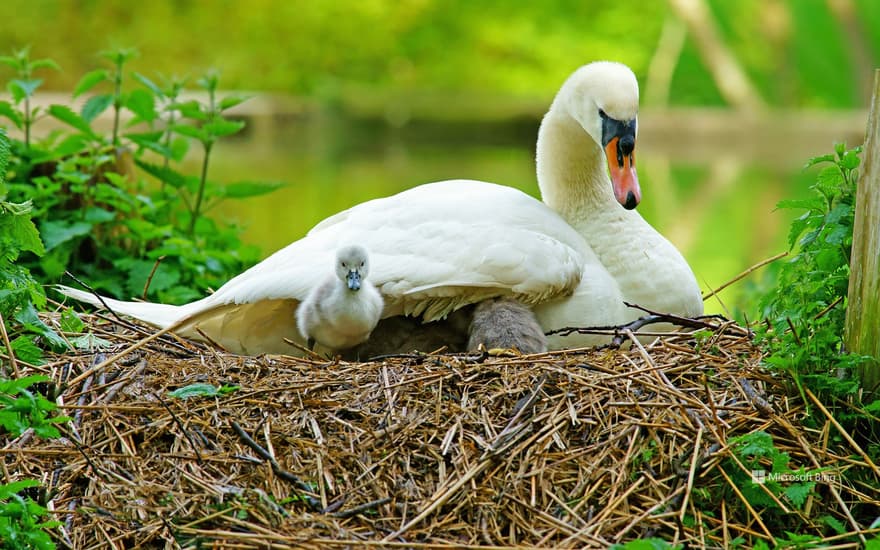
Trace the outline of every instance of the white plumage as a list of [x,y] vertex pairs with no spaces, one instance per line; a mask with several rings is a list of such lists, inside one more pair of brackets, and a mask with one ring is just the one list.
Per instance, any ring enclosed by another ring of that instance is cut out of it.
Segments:
[[[605,150],[620,141],[603,144],[609,121],[629,121],[633,140],[639,88],[630,69],[617,63],[599,62],[582,67],[566,81],[541,124],[537,152],[538,178],[544,203],[510,187],[475,181],[457,180],[425,184],[390,197],[366,202],[324,220],[303,237],[236,277],[206,298],[181,306],[106,300],[110,308],[160,327],[178,324],[177,333],[199,339],[196,327],[229,350],[247,354],[296,352],[283,338],[303,342],[293,317],[298,304],[321,282],[334,253],[343,243],[358,242],[368,249],[375,267],[370,278],[384,299],[383,318],[400,315],[420,315],[427,321],[441,319],[458,308],[494,297],[510,297],[532,307],[544,331],[562,327],[619,324],[636,318],[638,313],[623,306],[624,299],[656,310],[685,315],[700,315],[703,303],[693,273],[679,252],[634,211],[624,209],[614,193],[638,188],[631,155],[606,160]],[[597,343],[596,336],[576,335],[549,338],[550,349]],[[76,299],[99,305],[98,299],[88,293],[61,286],[61,291]],[[614,186],[605,168],[611,167]]]
[[302,337],[307,340],[312,340],[330,350],[344,350],[366,341],[379,321],[383,308],[382,296],[367,279],[370,268],[367,250],[358,245],[341,247],[336,254],[333,272],[320,284],[313,288],[299,306],[296,312],[297,326]]

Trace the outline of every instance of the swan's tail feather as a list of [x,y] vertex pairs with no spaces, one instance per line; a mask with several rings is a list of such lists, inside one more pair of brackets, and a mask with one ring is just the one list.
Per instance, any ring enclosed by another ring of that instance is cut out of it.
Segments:
[[159,328],[166,328],[186,316],[185,306],[181,306],[144,302],[128,302],[102,297],[104,303],[93,293],[76,289],[62,285],[56,285],[55,288],[64,295],[79,301],[91,304],[97,307],[107,307],[116,313],[130,316]]

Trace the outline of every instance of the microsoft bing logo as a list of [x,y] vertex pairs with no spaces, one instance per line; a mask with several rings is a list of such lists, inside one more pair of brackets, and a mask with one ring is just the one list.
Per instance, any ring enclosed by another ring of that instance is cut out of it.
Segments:
[[820,472],[799,472],[777,473],[769,473],[762,469],[751,470],[751,478],[753,483],[763,485],[768,481],[779,483],[780,482],[794,482],[798,483],[811,482],[831,483],[836,481],[836,475]]

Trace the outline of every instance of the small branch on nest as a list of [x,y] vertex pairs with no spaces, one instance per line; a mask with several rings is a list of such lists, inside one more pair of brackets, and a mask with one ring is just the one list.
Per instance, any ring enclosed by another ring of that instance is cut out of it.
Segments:
[[164,399],[156,392],[155,396],[159,402],[166,410],[170,414],[173,421],[178,427],[189,442],[197,458],[198,464],[203,464],[203,459],[199,451],[195,441],[183,425],[183,424]]
[[[92,287],[68,271],[65,271],[65,275],[71,278],[75,282],[83,287],[94,296],[101,303],[102,307],[108,311],[114,319],[109,321],[114,321],[121,326],[143,335],[147,336],[151,333],[142,327],[128,321],[119,316],[106,302],[104,298]],[[179,343],[170,338],[160,338],[162,342],[182,350],[188,356],[192,356],[193,352],[180,345]],[[104,316],[97,314],[101,318],[108,319]]]
[[[556,334],[567,336],[574,333],[585,334],[606,334],[614,336],[611,342],[605,347],[619,348],[627,338],[627,330],[634,333],[645,326],[658,323],[668,323],[687,328],[717,330],[728,320],[720,315],[710,315],[691,318],[670,314],[656,312],[635,304],[624,302],[626,306],[649,314],[627,324],[592,327],[566,327],[545,332],[547,336]],[[720,322],[712,323],[705,319],[714,319]]]
[[729,286],[744,278],[756,270],[764,266],[788,255],[788,252],[782,252],[759,262],[737,275],[732,279],[706,294],[702,298],[704,301],[717,294]]
[[392,499],[389,497],[384,497],[360,505],[345,511],[331,513],[331,517],[343,519],[351,517],[359,514],[365,511],[376,508],[379,506],[389,503]]
[[[14,353],[13,348],[8,337],[5,325],[5,321],[0,314],[0,330],[2,333],[3,342],[8,351],[9,362],[12,368],[15,378],[19,378],[20,375],[17,362]],[[3,372],[3,376],[7,376],[7,372]]]
[[746,396],[755,409],[764,414],[769,415],[774,414],[774,410],[767,400],[762,397],[747,379],[743,378],[739,380],[739,382]]
[[317,360],[323,361],[327,359],[309,348],[302,345],[295,341],[288,338],[283,338],[284,342],[293,347],[307,354],[311,358]]
[[[264,448],[260,445],[235,421],[230,421],[230,425],[240,438],[263,459],[269,463],[274,473],[280,478],[294,485],[296,489],[305,493],[310,493],[313,489],[297,476],[281,468],[273,456]],[[303,499],[313,511],[320,511],[321,507],[315,498],[307,494],[298,494],[297,496]]]
[[209,343],[216,348],[225,353],[229,353],[227,349],[217,342],[203,331],[203,330],[196,325],[195,329],[201,337],[205,339],[205,341]]
[[155,262],[149,275],[145,283],[142,294],[142,300],[146,301],[147,297],[148,290],[150,286],[154,276],[160,264],[165,258],[166,256],[162,255]]

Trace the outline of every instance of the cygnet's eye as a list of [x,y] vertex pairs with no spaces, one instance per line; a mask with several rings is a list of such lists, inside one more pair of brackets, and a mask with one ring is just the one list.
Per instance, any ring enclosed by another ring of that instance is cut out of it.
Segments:
[[347,267],[345,262],[341,262],[341,267],[345,268]]
[[363,260],[360,264],[360,267],[363,268],[365,264],[365,263]]

